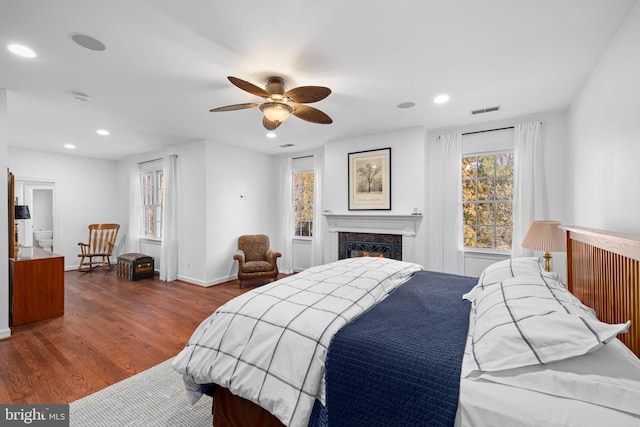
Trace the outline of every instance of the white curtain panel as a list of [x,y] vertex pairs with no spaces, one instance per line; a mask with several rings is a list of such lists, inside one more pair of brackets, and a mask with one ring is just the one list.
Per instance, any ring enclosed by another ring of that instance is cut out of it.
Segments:
[[311,252],[311,265],[314,266],[324,264],[324,251],[323,238],[324,228],[322,212],[322,184],[324,169],[324,162],[323,153],[314,153],[314,184],[315,182],[314,197],[315,197],[313,211],[313,234]]
[[129,221],[126,239],[126,252],[131,253],[140,253],[140,241],[141,223],[143,215],[140,168],[138,162],[132,161],[130,166],[129,191]]
[[535,220],[548,219],[548,209],[547,194],[542,153],[541,131],[542,121],[514,125],[514,177],[513,212],[512,258],[524,256],[531,256],[534,252],[522,248],[521,244],[531,223]]
[[173,281],[177,279],[178,267],[178,246],[177,217],[178,203],[176,167],[177,165],[177,155],[168,155],[163,157],[164,190],[163,213],[163,222],[162,239],[160,261],[160,280],[169,281]]
[[280,201],[279,205],[281,210],[279,214],[280,222],[280,230],[278,243],[278,247],[274,249],[282,254],[279,260],[279,271],[288,274],[293,273],[293,229],[292,184],[292,158],[285,158],[281,160],[280,173]]
[[464,258],[462,216],[462,186],[461,181],[462,137],[461,133],[441,135],[440,141],[443,152],[442,200],[441,212],[442,216],[441,240],[442,244],[442,272],[457,274],[464,274]]

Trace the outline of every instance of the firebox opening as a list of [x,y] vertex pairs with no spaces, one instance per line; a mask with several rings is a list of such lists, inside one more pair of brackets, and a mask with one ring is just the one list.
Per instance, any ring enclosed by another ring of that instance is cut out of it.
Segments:
[[338,259],[352,258],[357,257],[384,257],[398,260],[402,260],[402,235],[366,233],[340,232],[338,238]]
[[346,245],[347,258],[362,257],[379,257],[392,258],[394,252],[394,245],[386,243],[364,242],[357,242],[347,241]]

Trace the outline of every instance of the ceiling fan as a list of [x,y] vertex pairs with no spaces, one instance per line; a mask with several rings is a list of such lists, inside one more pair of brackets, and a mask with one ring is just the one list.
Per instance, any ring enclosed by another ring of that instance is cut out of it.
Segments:
[[210,112],[231,111],[259,107],[263,114],[263,126],[269,130],[274,130],[292,114],[299,118],[313,123],[326,124],[332,123],[332,119],[322,111],[304,104],[316,102],[325,98],[332,92],[329,88],[318,86],[301,86],[289,90],[285,90],[284,80],[279,77],[270,77],[264,89],[238,78],[229,76],[229,81],[239,88],[254,95],[262,97],[266,100],[261,103],[251,103],[237,104],[211,109]]

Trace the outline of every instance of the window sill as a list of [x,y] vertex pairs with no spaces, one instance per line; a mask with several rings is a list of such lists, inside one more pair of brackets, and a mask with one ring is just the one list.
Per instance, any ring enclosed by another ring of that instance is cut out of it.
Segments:
[[312,237],[297,236],[293,237],[293,241],[306,242],[310,243],[313,239]]
[[153,244],[158,244],[158,245],[162,243],[162,239],[158,238],[144,237],[141,236],[139,239],[141,241]]
[[473,257],[492,258],[501,258],[499,259],[507,258],[511,256],[511,251],[509,250],[485,249],[477,248],[465,248],[464,251],[465,256]]

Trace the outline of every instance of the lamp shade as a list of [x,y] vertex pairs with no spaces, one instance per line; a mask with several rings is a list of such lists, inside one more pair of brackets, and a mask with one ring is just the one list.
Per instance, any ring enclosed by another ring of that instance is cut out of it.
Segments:
[[548,252],[566,252],[566,235],[559,227],[559,221],[547,220],[543,220],[541,221],[534,221],[531,225],[522,243],[522,247],[529,249]]
[[30,219],[31,219],[28,205],[16,205],[15,208],[15,219],[19,220]]

